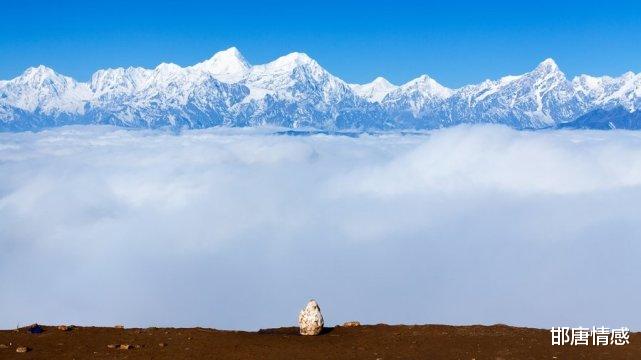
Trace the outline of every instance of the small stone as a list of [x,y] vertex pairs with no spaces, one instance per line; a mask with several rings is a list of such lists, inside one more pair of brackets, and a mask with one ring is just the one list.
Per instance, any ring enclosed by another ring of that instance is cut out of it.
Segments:
[[158,343],[159,347],[164,347],[168,344],[164,343],[159,343],[159,345]]
[[40,325],[36,324],[33,324],[29,326],[28,331],[33,334],[39,334],[43,332],[44,332],[44,330]]
[[114,344],[109,344],[106,346],[110,349],[115,349],[120,345]]
[[350,321],[346,322],[341,326],[346,327],[356,327],[361,326],[360,322],[356,321]]
[[300,335],[309,335],[314,336],[319,334],[322,330],[324,325],[324,321],[322,316],[321,311],[316,301],[312,299],[307,304],[305,308],[300,312],[298,320],[300,329]]
[[59,325],[57,328],[58,330],[63,331],[70,331],[73,327],[74,326],[63,325]]
[[120,350],[128,350],[133,348],[133,346],[129,344],[121,344],[119,347]]
[[4,349],[8,348],[8,346],[4,344],[0,344],[0,349]]
[[30,349],[26,347],[20,346],[21,347],[17,347],[16,350],[17,353],[25,353],[29,351]]

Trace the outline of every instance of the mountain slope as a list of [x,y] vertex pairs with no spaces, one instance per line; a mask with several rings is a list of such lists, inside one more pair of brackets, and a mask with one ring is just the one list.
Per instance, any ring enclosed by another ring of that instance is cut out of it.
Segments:
[[596,129],[605,130],[616,129],[641,130],[641,112],[638,111],[630,112],[625,108],[621,106],[609,110],[601,109],[594,110],[570,122],[562,123],[558,125],[559,128],[574,129]]

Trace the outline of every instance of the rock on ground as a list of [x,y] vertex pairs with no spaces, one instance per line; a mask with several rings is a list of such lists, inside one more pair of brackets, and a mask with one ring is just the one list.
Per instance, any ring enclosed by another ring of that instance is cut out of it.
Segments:
[[318,335],[322,331],[324,324],[323,316],[322,316],[320,308],[315,300],[310,300],[307,304],[305,308],[300,312],[298,320],[299,321],[300,335]]
[[357,327],[361,325],[360,322],[356,321],[347,321],[349,322],[345,322],[342,326],[347,327]]

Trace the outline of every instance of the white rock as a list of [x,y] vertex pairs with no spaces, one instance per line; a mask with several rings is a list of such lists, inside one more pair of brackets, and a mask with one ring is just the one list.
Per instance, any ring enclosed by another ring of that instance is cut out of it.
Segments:
[[298,320],[299,321],[300,333],[302,335],[318,335],[322,330],[324,325],[324,321],[319,307],[316,301],[312,299],[307,304],[305,308],[300,312]]
[[350,321],[343,323],[342,327],[356,327],[361,326],[360,322],[356,321]]

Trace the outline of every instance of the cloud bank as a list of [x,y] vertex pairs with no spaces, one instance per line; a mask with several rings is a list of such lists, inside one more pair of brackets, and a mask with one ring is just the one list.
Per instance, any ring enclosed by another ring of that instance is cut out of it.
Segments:
[[641,134],[633,132],[519,132],[498,126],[459,127],[414,135],[387,134],[359,136],[279,136],[266,129],[189,130],[178,135],[160,131],[135,131],[106,127],[69,127],[35,133],[0,134],[0,328],[8,328],[33,322],[105,325],[123,323],[129,326],[200,326],[247,329],[295,324],[298,309],[311,297],[318,299],[329,325],[355,319],[366,323],[503,323],[531,326],[641,326],[632,306],[641,302],[639,285],[641,238]]

